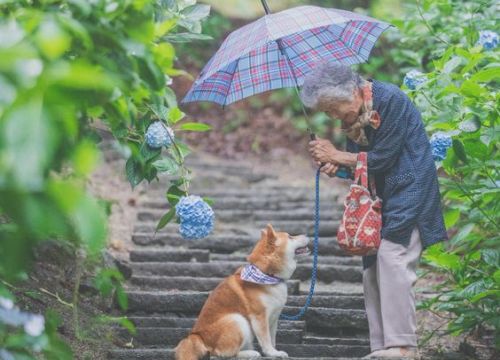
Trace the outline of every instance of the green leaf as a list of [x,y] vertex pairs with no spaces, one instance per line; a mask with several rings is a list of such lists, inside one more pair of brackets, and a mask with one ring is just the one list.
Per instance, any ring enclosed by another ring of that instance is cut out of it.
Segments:
[[197,4],[186,8],[182,11],[182,14],[190,20],[193,21],[197,21],[201,20],[205,18],[209,15],[210,11],[210,7],[209,5],[201,4]]
[[458,232],[453,238],[452,241],[454,244],[458,244],[462,242],[465,238],[466,239],[473,229],[475,225],[474,223],[469,223],[461,228]]
[[141,167],[139,163],[132,157],[131,157],[127,160],[126,165],[126,170],[127,178],[132,187],[133,188],[139,184],[144,178],[144,176],[141,171]]
[[462,84],[460,88],[460,92],[464,95],[470,97],[478,98],[485,94],[486,93],[486,89],[485,89],[479,85],[477,83],[470,80],[465,80]]
[[500,299],[500,290],[488,290],[483,292],[482,292],[474,296],[469,300],[473,303],[477,303],[480,300],[486,297],[494,295],[497,299]]
[[451,228],[452,226],[456,224],[460,217],[460,210],[458,209],[451,209],[447,211],[446,211],[444,215],[445,225],[447,229]]
[[215,202],[215,200],[213,198],[205,197],[202,198],[208,205],[213,206]]
[[468,161],[467,157],[463,143],[459,140],[457,139],[453,139],[452,143],[453,145],[453,149],[456,156],[465,163],[469,162]]
[[88,252],[91,257],[99,254],[100,250],[104,247],[107,236],[106,217],[103,209],[96,200],[88,196],[83,196],[73,211],[72,216],[76,230],[81,240],[88,250]]
[[478,140],[467,140],[465,141],[464,142],[464,148],[467,154],[472,157],[483,160],[486,160],[490,158],[489,155],[489,151],[487,146],[482,142]]
[[175,206],[181,197],[185,196],[186,192],[182,190],[177,186],[176,185],[172,185],[167,191],[167,192],[166,196],[168,201],[171,206]]
[[156,232],[165,227],[172,219],[175,215],[175,207],[172,207],[166,214],[162,216],[156,227],[155,233]]
[[456,56],[454,56],[445,64],[443,68],[443,72],[448,74],[454,71],[454,70],[457,66],[461,64],[462,60],[460,57]]
[[177,107],[177,103],[176,96],[174,92],[171,88],[167,87],[165,89],[165,99],[169,108],[172,108]]
[[483,278],[480,280],[472,283],[465,288],[461,291],[460,290],[459,296],[463,298],[469,299],[469,300],[480,293],[487,290],[487,287],[485,282]]
[[482,259],[483,259],[485,263],[494,267],[500,267],[500,251],[496,249],[482,249],[481,252]]
[[178,107],[174,107],[170,109],[168,115],[169,121],[173,124],[177,123],[185,117],[185,115]]
[[141,146],[141,150],[140,152],[146,162],[160,155],[161,153],[161,148],[155,149],[157,148],[152,148],[146,143],[145,143]]
[[179,170],[179,166],[173,159],[169,158],[162,158],[152,163],[153,166],[161,172],[165,172],[170,175],[172,175],[176,174]]
[[493,275],[493,277],[494,281],[498,284],[496,285],[500,285],[500,269],[498,269],[498,271],[497,269]]
[[117,284],[116,287],[116,298],[119,305],[121,309],[126,311],[128,308],[128,299],[127,295],[124,290],[121,284]]
[[37,43],[44,55],[51,59],[54,59],[59,57],[68,50],[71,44],[71,38],[66,32],[62,30],[58,24],[52,19],[46,19],[40,26],[37,32],[36,37]]
[[4,166],[0,175],[0,180],[7,174],[15,180],[15,187],[33,190],[43,187],[43,179],[47,169],[52,163],[59,140],[59,133],[54,123],[43,111],[42,93],[29,98],[28,102],[21,102],[16,106],[12,107],[12,111],[5,114],[1,123],[0,144],[2,144],[2,157],[5,161],[0,165]]
[[120,317],[119,320],[119,324],[124,328],[129,331],[130,334],[135,335],[137,331],[135,326],[133,322],[127,318],[125,317]]
[[204,123],[185,123],[180,126],[180,130],[194,131],[201,132],[208,131],[212,129],[213,128],[209,125]]
[[471,76],[470,81],[475,82],[489,82],[495,79],[496,79],[500,78],[500,67],[493,67],[495,68],[490,68],[481,70]]
[[480,129],[481,125],[480,121],[475,117],[474,118],[467,120],[464,121],[459,124],[459,129],[465,132],[466,132],[470,133],[475,132]]
[[460,268],[460,258],[456,255],[445,251],[442,243],[438,243],[434,245],[427,248],[424,254],[424,258],[431,263],[438,267],[442,268],[446,270],[456,270]]

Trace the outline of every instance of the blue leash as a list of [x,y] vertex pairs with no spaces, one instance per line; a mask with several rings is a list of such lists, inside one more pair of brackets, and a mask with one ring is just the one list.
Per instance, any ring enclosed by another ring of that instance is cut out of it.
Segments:
[[313,265],[311,275],[311,280],[309,293],[304,306],[300,310],[296,315],[281,314],[279,319],[286,320],[299,320],[305,313],[310,305],[314,293],[317,275],[318,252],[319,238],[319,222],[320,218],[319,213],[320,209],[319,188],[320,173],[320,169],[318,169],[316,174],[315,193],[315,201],[314,224],[314,229],[313,252]]

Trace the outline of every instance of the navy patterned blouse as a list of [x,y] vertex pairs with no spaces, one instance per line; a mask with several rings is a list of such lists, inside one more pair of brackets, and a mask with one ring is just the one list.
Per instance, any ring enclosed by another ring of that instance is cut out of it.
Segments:
[[[347,139],[347,151],[354,153],[361,151],[368,151],[368,172],[375,177],[377,193],[383,199],[382,218],[382,238],[397,243],[408,246],[413,228],[418,227],[424,248],[448,238],[443,220],[436,168],[432,157],[430,144],[419,112],[407,95],[394,85],[370,79],[373,93],[373,109],[379,112],[381,119],[381,126],[375,130],[369,127],[365,128],[369,143],[367,147],[360,146]],[[376,255],[363,258],[364,269],[376,262]]]

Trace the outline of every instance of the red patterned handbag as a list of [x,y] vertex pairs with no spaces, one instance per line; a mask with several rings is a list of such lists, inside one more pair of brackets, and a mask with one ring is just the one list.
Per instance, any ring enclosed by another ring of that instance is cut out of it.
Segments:
[[[368,180],[367,161],[367,152],[360,152],[358,155],[354,183],[350,186],[350,190],[344,203],[345,208],[342,220],[338,230],[337,237],[338,244],[343,250],[352,255],[372,255],[376,253],[380,244],[381,238],[380,234],[382,223],[381,213],[382,201],[376,194],[375,184],[373,179]],[[370,184],[370,190],[368,187],[368,181]]]

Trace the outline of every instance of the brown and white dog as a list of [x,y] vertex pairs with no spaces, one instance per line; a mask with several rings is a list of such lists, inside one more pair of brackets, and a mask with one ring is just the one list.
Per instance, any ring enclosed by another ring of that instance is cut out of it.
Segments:
[[276,349],[276,334],[279,316],[286,302],[287,296],[287,286],[285,281],[290,279],[297,266],[296,256],[310,253],[307,246],[310,240],[305,236],[291,236],[284,232],[275,232],[271,225],[267,225],[266,229],[262,230],[261,237],[247,260],[263,273],[282,280],[276,284],[268,285],[242,280],[241,275],[243,267],[238,268],[234,273],[222,281],[212,292],[206,301],[190,334],[176,346],[176,360],[198,360],[207,355],[227,357],[241,357],[254,358],[262,355],[253,349],[253,338],[256,337],[264,355],[272,357],[288,357],[287,353]]

